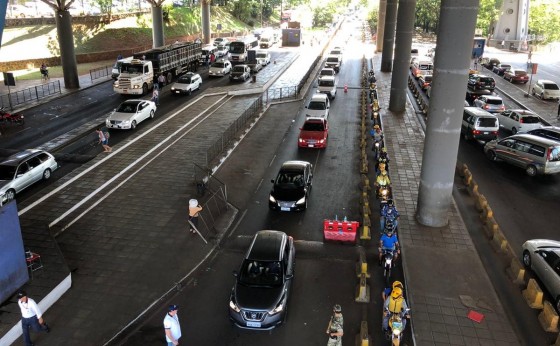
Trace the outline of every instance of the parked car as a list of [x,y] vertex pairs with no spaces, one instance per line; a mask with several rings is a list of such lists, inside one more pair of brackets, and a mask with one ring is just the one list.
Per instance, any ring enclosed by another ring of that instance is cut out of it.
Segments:
[[526,174],[530,176],[534,176],[538,174],[556,174],[560,173],[560,144],[559,142],[532,135],[523,133],[514,135],[500,140],[494,140],[487,143],[484,148],[484,152],[489,159],[493,161],[504,161],[515,166],[517,166],[525,170]]
[[321,93],[325,94],[330,98],[328,99],[332,100],[336,97],[337,89],[337,81],[336,77],[332,76],[323,76],[318,79],[318,92]]
[[529,80],[529,76],[525,70],[515,69],[511,68],[510,70],[505,72],[504,74],[504,78],[512,83],[521,83],[526,84]]
[[227,74],[231,73],[232,67],[231,61],[219,59],[210,66],[209,71],[209,76],[218,76],[222,77],[226,75]]
[[202,84],[202,80],[200,75],[196,73],[189,72],[179,77],[179,78],[175,83],[171,85],[171,92],[174,94],[185,94],[190,95],[194,90],[199,90]]
[[497,94],[492,91],[485,89],[475,90],[467,89],[465,99],[469,104],[474,106],[474,101],[478,98],[482,96],[496,96]]
[[268,51],[258,50],[256,53],[256,60],[260,62],[262,66],[266,66],[270,63],[271,57],[270,53]]
[[559,87],[555,82],[548,80],[537,80],[537,82],[533,85],[532,90],[532,95],[534,96],[538,95],[542,100],[551,99],[560,100],[560,91]]
[[324,67],[326,68],[321,69],[320,73],[319,74],[319,78],[323,77],[324,76],[331,76],[335,77],[336,75],[336,71],[332,68]]
[[490,113],[496,113],[501,112],[505,110],[505,106],[501,97],[497,96],[492,96],[484,95],[486,96],[481,96],[475,99],[473,103],[474,106],[481,108]]
[[0,206],[14,199],[16,194],[35,183],[42,180],[48,180],[53,172],[59,167],[53,155],[45,151],[36,149],[29,149],[12,155],[8,157],[0,163]]
[[236,280],[230,295],[229,308],[229,315],[232,322],[240,328],[251,329],[269,330],[285,322],[287,314],[287,307],[295,271],[295,248],[293,238],[283,232],[272,230],[263,230],[256,233],[244,257],[238,272],[234,272]]
[[245,81],[250,78],[250,72],[251,74],[250,67],[247,65],[237,65],[232,68],[232,70],[229,78],[231,82],[232,81]]
[[139,123],[149,118],[154,118],[156,109],[157,109],[156,105],[153,101],[138,99],[131,99],[120,104],[106,120],[105,123],[106,127],[110,129],[135,129]]
[[326,57],[325,65],[326,67],[333,68],[337,74],[340,71],[342,60],[341,56],[335,55],[330,55]]
[[525,242],[522,246],[522,262],[527,269],[531,269],[534,273],[544,285],[546,289],[552,297],[553,303],[557,311],[560,311],[560,241],[541,239],[532,239]]
[[489,89],[487,90],[493,91],[495,88],[495,79],[489,76],[478,74],[474,74],[469,76],[468,83],[468,87],[474,90]]
[[560,142],[560,127],[550,126],[543,126],[543,127],[526,132],[526,133],[537,136],[541,137]]
[[493,65],[492,71],[500,76],[503,76],[505,72],[512,68],[513,67],[509,64],[499,64],[494,66]]
[[418,79],[419,84],[422,90],[426,91],[426,90],[431,84],[433,76],[431,74],[427,74],[425,75],[421,75]]
[[328,97],[326,94],[316,93],[311,98],[308,104],[305,108],[306,108],[306,117],[322,117],[326,119],[328,118],[330,106],[330,102]]
[[282,165],[275,179],[271,180],[273,187],[269,196],[269,208],[273,210],[288,211],[302,211],[307,209],[308,201],[312,186],[312,164],[305,161],[285,161]]
[[521,132],[526,132],[535,129],[541,128],[542,124],[539,116],[532,112],[528,110],[520,109],[510,109],[497,114],[499,120],[500,126],[510,131],[514,134]]
[[229,52],[229,50],[228,46],[224,45],[218,45],[216,50],[215,55],[218,58],[223,57],[227,57]]
[[323,118],[307,118],[304,123],[300,130],[298,141],[298,147],[307,148],[326,148],[327,144],[328,134],[328,120]]

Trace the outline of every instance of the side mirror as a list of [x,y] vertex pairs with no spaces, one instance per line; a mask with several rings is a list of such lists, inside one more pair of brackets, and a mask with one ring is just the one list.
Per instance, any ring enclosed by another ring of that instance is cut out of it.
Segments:
[[293,279],[293,274],[287,274],[285,277],[286,280],[290,280]]

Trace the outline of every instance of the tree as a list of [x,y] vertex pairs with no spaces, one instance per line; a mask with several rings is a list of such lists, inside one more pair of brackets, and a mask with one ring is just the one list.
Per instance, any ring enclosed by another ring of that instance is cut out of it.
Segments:
[[540,43],[548,43],[558,41],[560,40],[560,5],[557,1],[537,0],[532,0],[529,15],[529,34],[542,38],[542,40],[535,40]]

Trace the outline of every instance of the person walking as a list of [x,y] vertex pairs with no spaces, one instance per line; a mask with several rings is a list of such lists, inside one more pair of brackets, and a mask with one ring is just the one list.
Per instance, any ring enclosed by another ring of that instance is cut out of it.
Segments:
[[17,293],[18,303],[21,310],[22,318],[21,322],[24,342],[26,346],[32,346],[34,345],[31,341],[29,329],[32,328],[37,332],[41,331],[50,332],[50,328],[45,322],[42,317],[42,313],[39,307],[35,301],[27,296],[27,293],[22,290]]
[[159,106],[159,92],[158,88],[154,87],[151,102],[152,100],[155,104]]
[[[198,229],[198,220],[199,214],[203,209],[199,204],[198,200],[196,199],[190,199],[189,202],[189,220],[192,225],[190,225],[190,232],[192,233],[196,233]],[[193,224],[196,229],[196,231],[192,226]]]
[[161,91],[165,85],[166,81],[166,79],[164,75],[163,74],[163,73],[158,76],[158,86]]
[[178,305],[169,305],[168,312],[164,318],[163,324],[164,324],[165,335],[168,346],[179,345],[179,340],[181,337],[181,329],[178,315],[177,310],[178,312]]
[[214,53],[211,53],[210,56],[210,62],[212,65],[215,61],[216,57]]
[[97,128],[96,131],[99,139],[99,143],[103,146],[104,150],[104,152],[111,152],[112,150],[113,149],[109,146],[108,145],[108,138],[107,134],[102,131],[101,128]]
[[343,316],[341,311],[341,307],[339,304],[335,304],[333,308],[333,314],[330,319],[326,332],[330,336],[328,341],[327,346],[342,346],[342,342],[341,339],[343,335]]

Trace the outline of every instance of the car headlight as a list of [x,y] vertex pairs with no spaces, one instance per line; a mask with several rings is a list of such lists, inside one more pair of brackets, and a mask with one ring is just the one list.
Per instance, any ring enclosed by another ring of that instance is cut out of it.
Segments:
[[299,143],[305,143],[305,140],[301,138],[299,138]]
[[401,330],[399,329],[393,329],[393,335],[394,333],[397,337],[401,332]]
[[174,91],[177,89],[175,87],[171,87],[171,90]]
[[276,203],[276,199],[272,196],[272,193],[269,197],[269,201],[273,203]]
[[300,199],[295,203],[298,204],[304,204],[306,199],[305,195],[304,197]]
[[283,311],[283,301],[282,301],[272,310],[267,313],[270,315],[274,315]]
[[229,305],[230,308],[236,312],[240,312],[240,311],[239,307],[235,304],[233,300],[230,300]]
[[115,81],[113,84],[114,87],[119,87],[119,85],[118,81]]
[[126,120],[122,121],[123,126],[124,125],[126,125],[130,124],[130,120]]

